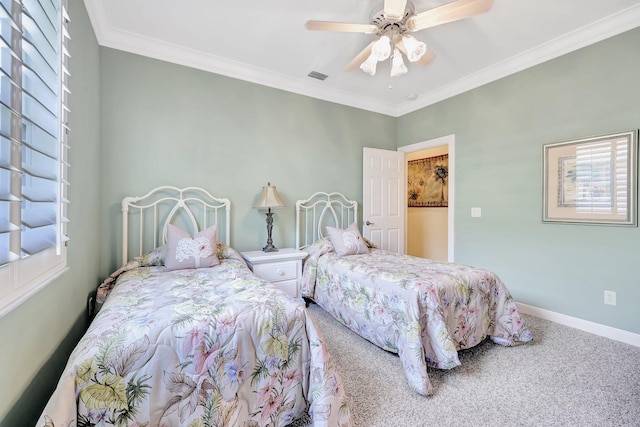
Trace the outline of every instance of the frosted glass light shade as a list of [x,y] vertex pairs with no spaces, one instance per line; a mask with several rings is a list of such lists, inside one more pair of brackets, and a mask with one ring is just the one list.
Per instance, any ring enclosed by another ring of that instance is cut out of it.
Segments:
[[378,41],[376,41],[372,47],[372,54],[374,54],[377,60],[380,61],[386,60],[390,56],[391,52],[391,46],[390,39],[387,35],[382,35]]
[[360,65],[360,69],[366,73],[372,76],[375,75],[377,63],[378,61],[374,53],[372,52],[368,58]]
[[404,63],[400,50],[396,47],[392,58],[391,77],[397,77],[407,73],[408,69]]
[[426,52],[426,44],[418,40],[411,35],[405,35],[401,38],[406,49],[407,57],[410,62],[415,62],[419,60]]

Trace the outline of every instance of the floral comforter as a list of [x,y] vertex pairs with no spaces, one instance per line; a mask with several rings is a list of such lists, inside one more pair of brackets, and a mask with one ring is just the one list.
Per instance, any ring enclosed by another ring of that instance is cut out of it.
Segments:
[[338,320],[364,338],[386,350],[399,353],[410,387],[420,394],[429,395],[433,392],[427,373],[427,366],[442,369],[449,369],[459,365],[458,350],[472,347],[480,343],[488,336],[496,343],[507,346],[513,346],[532,340],[532,335],[520,315],[516,304],[509,292],[497,275],[488,270],[457,264],[440,262],[373,249],[367,254],[340,257],[333,252],[330,241],[323,239],[305,249],[309,254],[303,268],[302,295],[313,300]]
[[240,259],[229,258],[216,267],[168,271],[162,266],[123,269],[100,311],[71,355],[57,388],[41,416],[37,426],[106,425],[137,426],[285,426],[298,419],[311,418],[314,426],[351,426],[349,409],[339,376],[333,366],[322,336],[302,303],[271,287],[252,273]]

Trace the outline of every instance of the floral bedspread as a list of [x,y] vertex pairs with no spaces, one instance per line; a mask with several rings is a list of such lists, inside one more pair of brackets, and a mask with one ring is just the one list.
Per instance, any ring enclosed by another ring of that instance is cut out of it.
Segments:
[[340,378],[334,368],[321,334],[302,303],[271,287],[252,273],[241,260],[230,258],[211,268],[168,271],[162,266],[127,268],[121,271],[106,301],[72,354],[56,389],[40,418],[38,426],[104,425],[135,426],[285,426],[298,419],[310,416],[314,426],[351,426],[349,409]]
[[488,336],[499,345],[512,346],[530,341],[533,337],[520,315],[516,303],[499,277],[490,271],[459,264],[440,262],[373,249],[367,254],[338,257],[332,250],[330,242],[322,240],[305,249],[310,254],[303,267],[302,295],[313,300],[341,322],[364,338],[385,349],[399,354],[410,386],[418,393],[428,395],[434,393],[427,374],[427,366],[442,369],[449,369],[461,364],[456,351],[476,346]]

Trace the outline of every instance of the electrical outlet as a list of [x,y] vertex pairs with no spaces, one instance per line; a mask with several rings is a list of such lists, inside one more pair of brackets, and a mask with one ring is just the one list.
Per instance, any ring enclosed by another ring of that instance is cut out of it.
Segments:
[[604,293],[604,304],[616,306],[616,292],[612,291],[605,290]]
[[471,210],[471,217],[481,217],[482,215],[481,208],[479,207],[472,207]]

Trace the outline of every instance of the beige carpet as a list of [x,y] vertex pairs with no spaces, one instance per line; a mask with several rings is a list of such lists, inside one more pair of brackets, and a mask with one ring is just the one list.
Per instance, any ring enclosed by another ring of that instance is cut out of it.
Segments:
[[413,393],[408,386],[398,356],[384,351],[355,334],[332,318],[316,304],[310,304],[309,310],[322,331],[349,398],[353,420],[356,427],[431,426],[640,426],[640,348],[601,337],[530,316],[524,318],[534,336],[534,341],[519,347],[503,347],[487,341],[473,349],[461,352],[461,366],[447,371],[430,369],[429,373],[434,389],[434,396],[426,397]]

